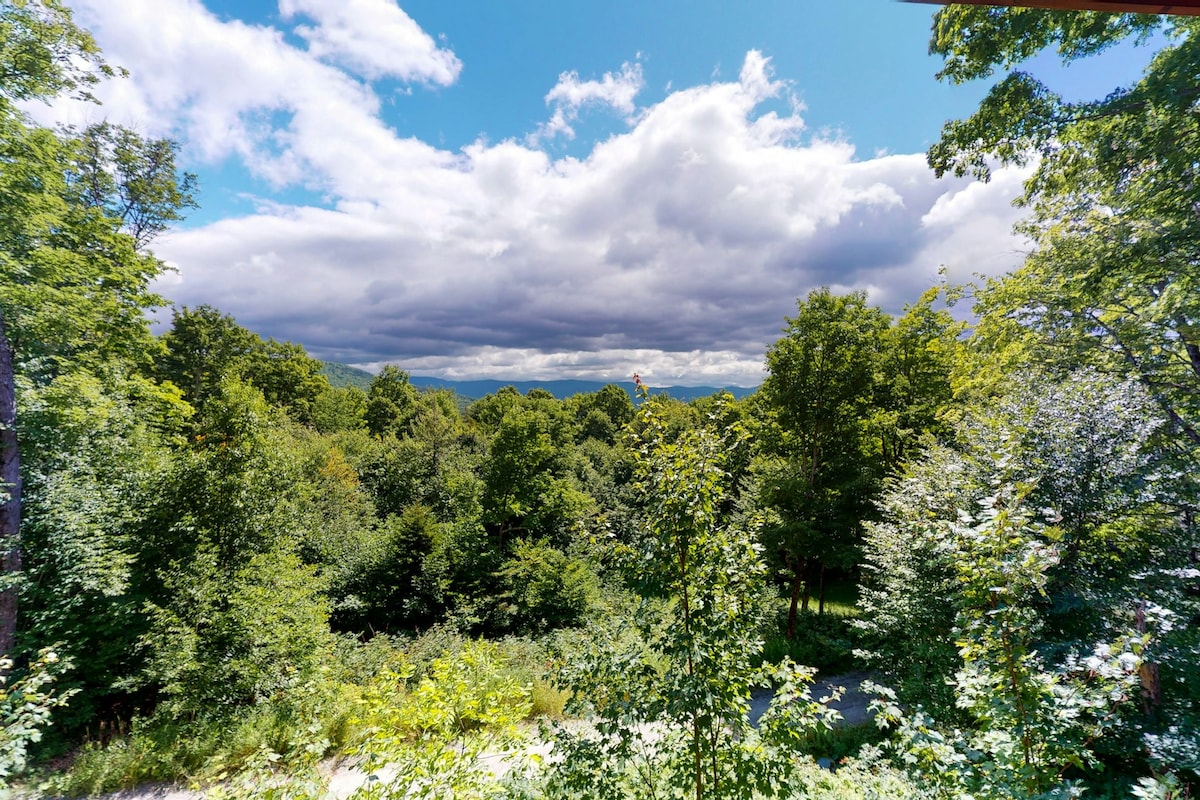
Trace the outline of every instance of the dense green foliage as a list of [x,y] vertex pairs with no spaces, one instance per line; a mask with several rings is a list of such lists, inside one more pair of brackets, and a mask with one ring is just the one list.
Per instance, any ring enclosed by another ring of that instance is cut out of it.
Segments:
[[[951,124],[929,157],[938,170],[985,174],[989,163],[1040,156],[1025,197],[1035,249],[1022,270],[974,289],[977,316],[969,330],[940,308],[933,290],[894,319],[858,293],[810,292],[767,353],[763,388],[741,401],[725,393],[687,403],[643,390],[636,404],[619,385],[566,398],[508,387],[464,406],[451,391],[420,389],[394,364],[359,386],[344,386],[297,344],[264,339],[213,307],[176,308],[168,331],[154,337],[144,312],[167,302],[148,290],[162,266],[146,247],[193,203],[194,177],[176,172],[175,145],[104,124],[81,131],[40,128],[14,104],[82,91],[111,71],[57,0],[0,0],[0,430],[3,579],[0,589],[0,782],[36,759],[74,751],[73,769],[49,779],[55,792],[94,793],[153,779],[217,782],[217,796],[320,797],[327,788],[320,759],[350,753],[370,776],[359,797],[1070,797],[1082,792],[1178,798],[1200,781],[1200,539],[1196,515],[1197,379],[1194,159],[1193,23],[1179,23],[1140,84],[1097,103],[1068,105],[1021,72],[1003,79],[972,119]],[[1162,24],[1158,19],[953,6],[939,13],[934,44],[952,81],[982,77],[1055,44],[1072,60]],[[881,682],[877,730],[839,727],[795,658],[821,669],[869,668]],[[574,716],[534,736],[528,718]],[[750,705],[769,686],[775,701],[756,719]],[[811,757],[839,758],[836,774]]]

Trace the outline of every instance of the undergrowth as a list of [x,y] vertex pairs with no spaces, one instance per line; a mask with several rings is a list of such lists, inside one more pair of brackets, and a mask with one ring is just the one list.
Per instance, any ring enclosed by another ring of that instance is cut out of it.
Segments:
[[[304,762],[346,754],[362,746],[375,724],[363,708],[371,706],[379,713],[381,696],[401,705],[431,679],[444,683],[447,659],[460,659],[481,645],[447,628],[437,628],[415,639],[379,636],[365,643],[343,639],[333,666],[313,683],[231,715],[206,719],[176,720],[161,714],[132,719],[127,733],[105,742],[85,742],[66,772],[41,776],[40,792],[66,796],[94,795],[159,782],[207,785],[244,771],[259,772],[273,765]],[[524,699],[520,715],[527,719],[561,717],[570,694],[555,682],[563,644],[551,638],[542,641],[512,638],[489,644],[486,669],[491,681],[518,688]]]

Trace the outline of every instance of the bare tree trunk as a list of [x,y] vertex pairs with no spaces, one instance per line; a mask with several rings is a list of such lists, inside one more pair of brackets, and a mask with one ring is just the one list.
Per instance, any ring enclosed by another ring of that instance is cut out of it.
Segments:
[[813,565],[806,561],[803,576],[803,590],[801,602],[801,611],[805,613],[809,611],[811,592],[813,569]]
[[820,567],[818,597],[819,595],[818,615],[824,616],[825,611],[825,580],[826,568],[823,562]]
[[[1143,660],[1138,669],[1141,686],[1141,696],[1144,715],[1150,718],[1160,708],[1162,700],[1161,695],[1161,685],[1158,664]],[[1135,612],[1136,629],[1143,634],[1146,630],[1146,622],[1145,615],[1147,603],[1143,600],[1138,605]]]
[[[20,461],[17,437],[14,363],[12,347],[8,339],[3,317],[0,312],[0,580],[9,581],[21,568],[21,553],[18,539],[21,514],[21,490]],[[0,655],[12,654],[16,630],[18,603],[16,586],[9,586],[0,595]]]
[[788,614],[786,636],[787,640],[793,640],[795,636],[801,590],[804,580],[804,568],[801,560],[793,560],[791,564],[792,574],[791,600]]

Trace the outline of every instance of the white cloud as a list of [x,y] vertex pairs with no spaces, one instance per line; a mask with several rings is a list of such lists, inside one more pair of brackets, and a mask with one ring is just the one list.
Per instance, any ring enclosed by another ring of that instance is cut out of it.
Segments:
[[1036,168],[1032,164],[1026,167],[994,170],[990,183],[971,182],[960,186],[941,195],[921,220],[921,225],[929,234],[929,244],[921,255],[925,260],[945,267],[947,279],[953,282],[967,282],[978,276],[992,276],[1006,271],[1022,260],[1031,247],[1030,242],[1009,232],[1023,212],[1013,207],[1012,200],[1022,194],[1024,182]]
[[623,64],[620,74],[606,73],[600,81],[580,81],[577,72],[562,73],[558,82],[545,97],[546,102],[576,109],[591,103],[607,105],[624,114],[631,115],[635,108],[634,99],[644,85],[641,65],[628,63]]
[[303,15],[317,22],[316,26],[298,25],[294,31],[308,42],[308,53],[320,59],[344,65],[368,79],[390,76],[405,80],[422,80],[444,85],[453,84],[461,70],[461,62],[451,51],[440,49],[428,34],[392,0],[279,0],[280,14],[287,20]]
[[630,129],[593,146],[584,158],[553,158],[531,141],[477,142],[455,153],[395,133],[380,117],[380,99],[334,45],[347,22],[311,0],[285,0],[283,8],[315,18],[327,33],[309,35],[307,49],[291,45],[277,30],[219,20],[192,0],[73,0],[111,59],[130,68],[135,78],[106,87],[106,110],[115,121],[137,120],[144,131],[175,134],[192,154],[213,164],[231,158],[278,184],[316,187],[332,199],[332,209],[262,204],[258,213],[164,235],[155,249],[180,270],[163,290],[179,304],[211,303],[261,334],[300,341],[318,356],[353,363],[396,361],[414,372],[470,377],[626,377],[634,370],[659,383],[758,383],[763,355],[800,297],[821,284],[870,290],[872,299],[895,312],[936,280],[938,265],[965,259],[964,269],[998,272],[1020,259],[1008,229],[1017,213],[1007,205],[1021,176],[1003,171],[987,186],[935,180],[919,154],[858,159],[848,142],[807,136],[798,103],[784,113],[763,108],[791,98],[761,53],[749,52],[737,78],[673,91],[659,102],[639,109],[635,101],[643,76],[635,63],[593,82],[565,74],[546,96],[556,116],[599,104],[626,116]]
[[545,102],[555,108],[552,117],[529,140],[533,145],[541,138],[550,138],[559,134],[574,139],[575,132],[572,125],[582,109],[591,106],[607,106],[624,115],[632,125],[636,105],[634,100],[644,86],[642,69],[639,63],[624,63],[619,73],[606,72],[601,80],[581,81],[577,72],[561,73],[557,84],[545,95]]
[[[749,357],[740,352],[699,350],[679,353],[666,353],[655,350],[607,350],[548,353],[528,348],[502,348],[483,346],[451,357],[430,356],[408,359],[404,365],[414,374],[435,375],[449,379],[507,379],[540,380],[573,379],[612,381],[628,381],[636,371],[650,387],[676,385],[753,386],[762,380],[762,358],[757,355]],[[387,362],[368,362],[357,366],[376,371]]]

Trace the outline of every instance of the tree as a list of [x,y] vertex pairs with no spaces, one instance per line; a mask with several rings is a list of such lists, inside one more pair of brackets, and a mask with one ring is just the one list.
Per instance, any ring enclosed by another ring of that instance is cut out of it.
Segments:
[[313,408],[313,423],[315,428],[322,433],[333,433],[359,430],[365,427],[364,417],[367,405],[367,394],[353,385],[342,388],[328,388],[315,398]]
[[269,339],[265,341],[255,333],[239,325],[233,317],[205,304],[192,309],[185,307],[173,311],[172,327],[161,336],[164,349],[157,361],[156,372],[161,379],[170,381],[183,389],[189,402],[200,409],[220,388],[222,381],[231,378],[243,380],[259,389],[270,403],[286,408],[295,418],[307,424],[313,423],[317,400],[330,388],[319,361],[310,357],[301,345]]
[[221,715],[308,680],[327,652],[329,607],[317,565],[303,563],[297,553],[314,538],[304,524],[320,524],[320,518],[306,517],[298,506],[306,499],[302,477],[303,443],[292,436],[292,425],[282,410],[269,404],[257,389],[229,377],[206,403],[186,445],[173,456],[170,470],[158,484],[154,507],[140,521],[136,567],[149,630],[139,639],[145,662],[139,685],[163,691],[172,701],[166,710],[186,717]]
[[[1167,552],[1197,548],[1194,475],[1200,437],[1200,304],[1196,266],[1200,261],[1199,180],[1200,120],[1195,113],[1197,67],[1200,62],[1200,25],[1194,19],[1132,14],[1119,15],[952,6],[938,13],[932,48],[946,59],[942,78],[957,82],[990,76],[996,68],[1009,69],[1047,48],[1056,48],[1065,62],[1082,59],[1128,38],[1143,42],[1154,32],[1166,32],[1167,40],[1138,80],[1097,100],[1069,103],[1031,74],[1014,70],[995,85],[972,117],[949,123],[928,157],[936,171],[987,177],[993,164],[1035,163],[1020,201],[1031,212],[1020,228],[1035,244],[1024,265],[1012,275],[991,281],[975,296],[981,320],[974,338],[983,349],[1003,353],[1009,366],[1016,365],[1062,374],[1081,364],[1141,383],[1169,423],[1158,455],[1164,471],[1177,473],[1182,490],[1173,498],[1173,545]],[[1190,572],[1166,558],[1145,574],[1157,573],[1164,581],[1144,596],[1175,597],[1196,587],[1186,585]],[[1200,713],[1194,701],[1180,704],[1158,726],[1176,730],[1195,730]],[[1194,750],[1173,762],[1177,768],[1195,759]]]
[[569,467],[577,430],[568,411],[555,398],[531,396],[520,401],[503,415],[491,439],[483,468],[483,520],[505,548],[514,536],[547,536],[563,547],[572,527],[580,522],[595,502],[578,485]]
[[[1158,460],[1154,445],[1160,422],[1145,391],[1134,382],[1117,383],[1086,369],[1061,378],[1024,373],[1012,377],[1008,393],[962,411],[952,437],[946,444],[932,444],[889,483],[879,502],[884,518],[866,525],[867,577],[862,595],[868,614],[863,626],[876,632],[882,667],[897,674],[911,663],[915,676],[927,675],[931,663],[939,661],[923,651],[948,643],[955,605],[948,580],[954,561],[930,520],[952,518],[974,498],[990,490],[988,483],[997,454],[1004,452],[1008,479],[1024,487],[1024,504],[1054,511],[1058,551],[1054,566],[1046,569],[1047,608],[1041,609],[1048,632],[1046,648],[1058,649],[1101,634],[1115,608],[1132,607],[1140,590],[1128,576],[1171,550],[1173,520],[1169,510],[1176,483],[1157,474],[1167,466]],[[945,674],[927,680],[935,686]]]
[[939,293],[937,289],[929,289],[885,333],[878,377],[877,404],[880,408],[876,421],[881,442],[881,459],[890,473],[899,468],[925,435],[946,436],[951,428],[944,416],[954,401],[951,377],[959,360],[962,347],[958,339],[966,326],[953,320],[948,311],[932,309]]
[[993,491],[973,504],[981,509],[974,513],[959,509],[955,520],[933,519],[925,524],[939,528],[952,557],[958,610],[953,637],[962,663],[953,680],[956,706],[968,716],[971,727],[940,733],[931,729],[922,710],[906,719],[895,705],[883,710],[880,718],[902,723],[895,745],[907,763],[921,765],[922,778],[941,790],[942,796],[999,798],[1078,797],[1082,789],[1075,780],[1063,780],[1067,769],[1088,770],[1099,767],[1094,751],[1096,741],[1115,726],[1117,707],[1132,698],[1141,657],[1153,636],[1133,630],[1122,631],[1114,640],[1099,639],[1086,657],[1073,655],[1060,664],[1049,664],[1040,641],[1043,618],[1037,606],[1058,556],[1056,529],[1038,520],[1025,501],[1021,488],[1007,482],[1005,461],[1001,457],[988,481]]
[[[817,708],[788,665],[781,672],[780,701],[764,716],[760,731],[749,723],[750,688],[763,676],[754,663],[761,644],[755,640],[764,567],[752,528],[734,525],[726,511],[730,484],[724,465],[729,454],[746,445],[738,427],[717,432],[702,426],[680,432],[673,429],[669,402],[648,396],[644,390],[631,445],[635,448],[637,488],[643,502],[640,546],[635,556],[644,600],[633,619],[635,631],[597,631],[601,653],[575,666],[575,708],[595,714],[589,732],[561,731],[555,749],[563,755],[547,786],[548,797],[649,798],[665,797],[736,798],[770,797],[793,791],[788,779],[794,759],[774,746],[784,731],[796,735],[813,724]],[[665,616],[655,612],[655,598],[669,598]]]
[[398,436],[405,434],[407,425],[415,413],[419,392],[409,381],[409,374],[392,364],[387,364],[373,380],[369,389],[365,417],[367,428],[373,435],[382,436],[392,433]]
[[[341,615],[346,630],[381,632],[417,629],[437,621],[431,598],[427,597],[420,582],[424,561],[432,549],[439,523],[429,508],[421,505],[410,505],[401,514],[390,516],[381,524],[373,537],[360,552],[347,554],[351,563],[344,590],[352,600]],[[351,628],[348,622],[353,622],[356,627]]]
[[89,33],[75,25],[69,9],[57,0],[36,0],[30,2],[19,0],[5,0],[0,10],[0,105],[6,114],[10,113],[12,101],[42,100],[65,94],[88,97],[88,90],[103,78],[113,75],[117,72],[103,61],[98,47]]
[[[175,188],[188,182],[175,174],[173,144],[146,141],[134,134],[107,129],[121,140],[119,168],[111,159],[117,150],[89,149],[84,138],[35,126],[15,106],[16,101],[47,100],[64,92],[86,97],[88,88],[114,71],[104,63],[92,38],[72,22],[70,12],[57,0],[11,1],[0,3],[0,191],[6,210],[0,217],[0,482],[4,491],[0,527],[5,585],[0,593],[0,652],[11,651],[16,622],[16,591],[11,579],[20,568],[21,468],[18,437],[16,377],[43,383],[69,369],[99,369],[110,360],[137,365],[152,350],[144,310],[160,302],[147,286],[160,269],[159,261],[139,249],[164,222],[179,217],[171,198],[190,205],[189,192],[174,194]],[[81,175],[109,174],[110,181],[88,196]],[[104,195],[106,191],[124,195],[119,208]]]
[[162,342],[165,348],[157,362],[157,374],[160,379],[171,381],[184,391],[186,399],[194,406],[201,409],[209,398],[218,392],[224,377],[240,377],[241,365],[261,342],[255,334],[239,325],[231,315],[222,315],[215,307],[205,304],[192,309],[185,307],[173,310],[171,328],[162,335]]
[[135,249],[143,249],[159,234],[167,230],[172,222],[183,221],[182,209],[198,207],[195,198],[196,176],[190,173],[177,173],[175,162],[178,145],[168,139],[146,140],[130,130],[104,122],[89,126],[73,137],[78,141],[79,159],[74,180],[79,183],[81,200],[87,205],[100,209],[106,217],[121,220],[124,230],[133,238]]
[[827,566],[850,566],[856,559],[852,556],[860,521],[870,515],[870,500],[883,473],[883,465],[868,435],[868,420],[873,416],[877,364],[889,323],[888,316],[867,304],[864,292],[837,297],[824,287],[798,303],[798,316],[788,319],[785,335],[767,351],[768,375],[759,393],[767,419],[765,450],[773,459],[765,469],[765,500],[779,513],[780,523],[768,531],[769,546],[779,554],[791,587],[787,632],[793,638],[802,595],[806,606],[811,577],[822,577]]
[[610,444],[614,443],[618,432],[634,418],[634,406],[627,392],[617,384],[607,384],[596,392],[576,395],[564,401],[564,405],[574,414],[579,430],[580,441],[591,438]]
[[70,733],[128,696],[114,686],[140,669],[136,640],[145,627],[136,557],[144,528],[143,517],[151,511],[153,498],[169,472],[172,445],[182,442],[179,433],[191,410],[175,391],[141,378],[117,379],[72,371],[43,386],[26,386],[22,398],[22,438],[26,446],[25,497],[21,527],[23,574],[19,644],[22,651],[53,646],[63,656],[88,667],[65,675],[63,684],[81,689],[67,710],[59,713],[59,729]]
[[301,345],[290,342],[279,342],[272,338],[264,342],[254,349],[247,360],[242,373],[247,381],[263,392],[269,403],[287,408],[293,417],[306,424],[312,424],[316,399],[329,389],[328,381],[322,372],[321,362],[309,356]]
[[587,620],[589,612],[599,604],[600,590],[598,580],[585,560],[571,557],[543,541],[526,540],[518,542],[512,555],[497,572],[505,588],[501,611],[511,619],[511,624],[516,630],[538,633],[554,628],[576,626]]
[[48,725],[51,710],[65,705],[74,691],[56,692],[49,688],[57,678],[56,672],[70,665],[61,661],[53,650],[43,649],[22,677],[10,683],[13,663],[7,656],[0,657],[0,785],[7,790],[9,779],[25,770],[29,746],[41,739],[43,728]]
[[978,299],[992,339],[1011,338],[1014,325],[1038,332],[1040,340],[1031,357],[1049,361],[1089,362],[1100,368],[1139,379],[1192,448],[1200,442],[1200,296],[1196,283],[1200,221],[1195,212],[1200,195],[1195,154],[1200,151],[1200,122],[1194,113],[1195,73],[1200,57],[1200,28],[1195,21],[1145,15],[986,9],[959,5],[938,12],[931,48],[946,59],[941,78],[959,82],[990,76],[996,68],[1010,69],[1047,47],[1056,47],[1065,62],[1085,58],[1129,37],[1141,41],[1164,27],[1171,39],[1152,60],[1142,79],[1099,100],[1068,103],[1032,75],[1015,70],[994,86],[972,117],[948,123],[928,159],[937,172],[988,176],[991,163],[1021,164],[1038,159],[1020,202],[1032,211],[1021,227],[1036,247],[1019,272],[991,282]]

